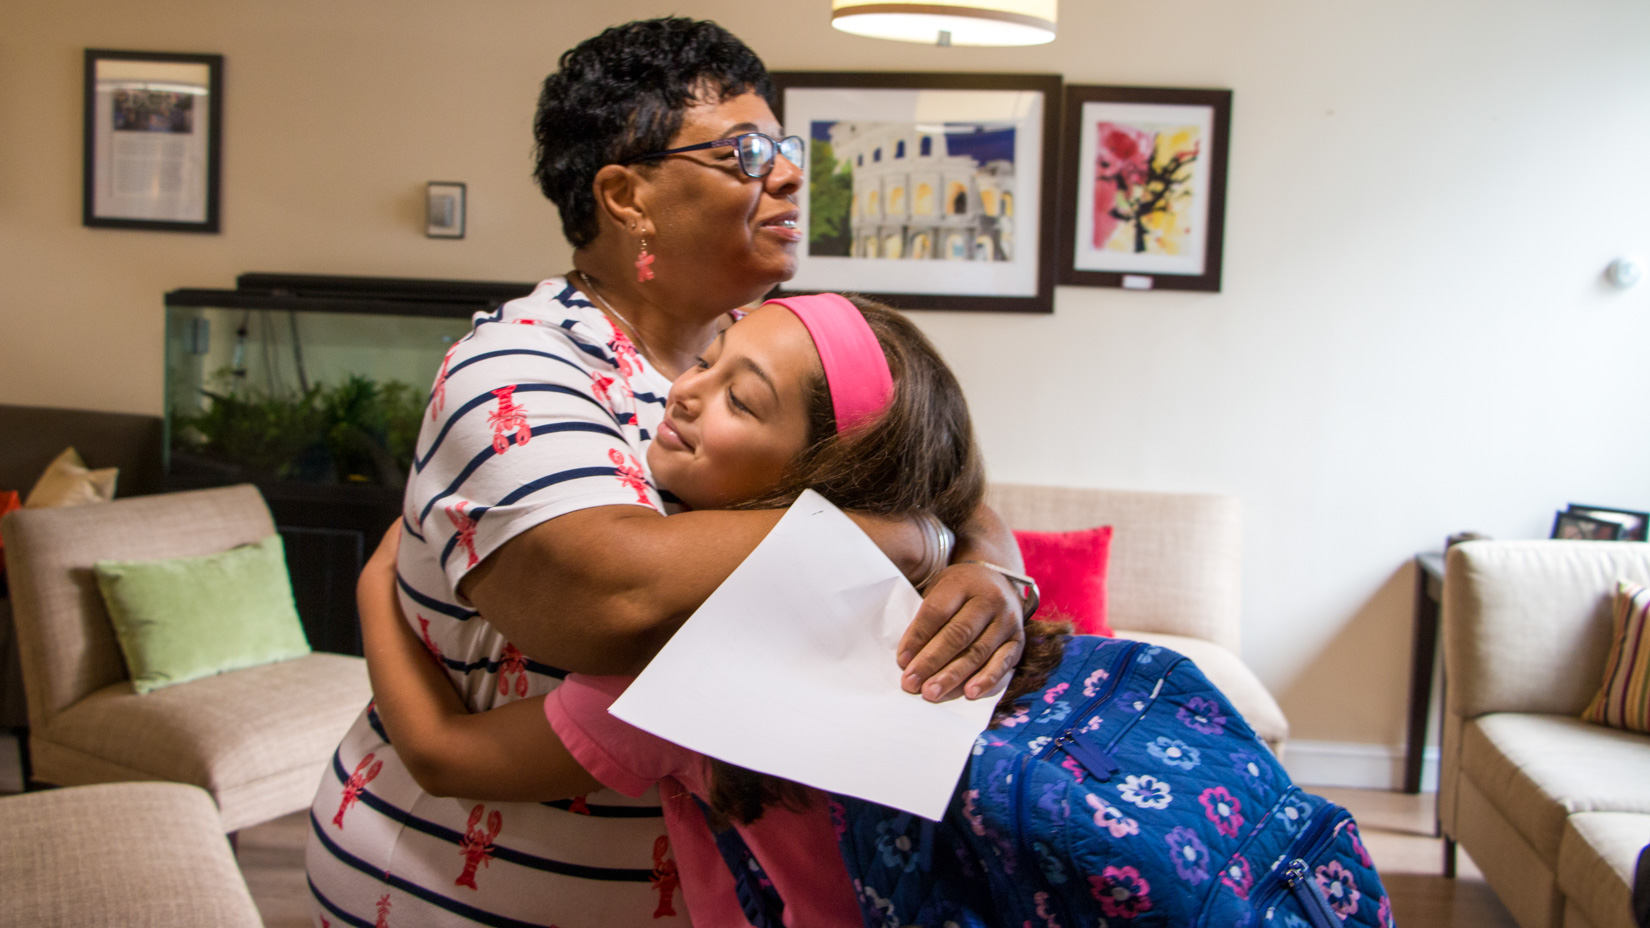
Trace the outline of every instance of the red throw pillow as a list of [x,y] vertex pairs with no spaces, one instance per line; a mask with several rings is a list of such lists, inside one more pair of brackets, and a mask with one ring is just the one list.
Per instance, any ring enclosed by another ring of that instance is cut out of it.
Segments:
[[[22,508],[20,497],[16,491],[0,491],[0,519],[11,511]],[[0,574],[3,574],[5,566],[3,539],[0,539]]]
[[1015,531],[1014,535],[1021,551],[1027,574],[1037,581],[1042,596],[1038,616],[1047,617],[1057,613],[1073,622],[1075,633],[1113,637],[1114,633],[1107,623],[1106,578],[1113,527],[1108,525],[1090,529],[1064,532]]

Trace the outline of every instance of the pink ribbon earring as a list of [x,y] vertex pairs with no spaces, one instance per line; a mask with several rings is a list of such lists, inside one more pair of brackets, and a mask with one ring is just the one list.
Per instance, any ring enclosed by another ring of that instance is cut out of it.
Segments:
[[654,278],[655,274],[651,267],[655,259],[654,255],[648,252],[645,236],[640,239],[640,250],[634,264],[637,269],[637,278],[639,282],[645,282]]

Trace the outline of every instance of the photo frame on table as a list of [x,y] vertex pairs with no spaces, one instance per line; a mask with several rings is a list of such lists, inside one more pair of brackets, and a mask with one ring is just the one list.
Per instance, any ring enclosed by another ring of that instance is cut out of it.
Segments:
[[1643,541],[1650,540],[1650,513],[1630,510],[1570,503],[1567,508],[1567,512],[1618,523],[1623,527],[1618,540],[1629,541]]
[[1220,291],[1232,93],[1228,90],[1069,85],[1065,89],[1062,123],[1063,146],[1059,229],[1061,237],[1058,278],[1061,284],[1147,290]]
[[1610,541],[1621,540],[1623,527],[1621,523],[1573,512],[1561,511],[1557,513],[1551,535],[1552,539]]
[[223,86],[223,56],[212,54],[189,54],[89,49],[85,50],[84,111],[83,225],[98,227],[215,233],[219,231]]
[[1059,75],[861,72],[773,72],[783,133],[807,140],[804,187],[800,193],[798,270],[784,292],[851,291],[906,309],[1053,312],[1053,302],[1060,79]]

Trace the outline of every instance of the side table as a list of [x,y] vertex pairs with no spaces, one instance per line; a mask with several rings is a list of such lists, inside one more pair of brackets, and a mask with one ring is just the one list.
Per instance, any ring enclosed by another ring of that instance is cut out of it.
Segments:
[[1432,686],[1437,660],[1440,613],[1445,557],[1443,552],[1425,552],[1415,555],[1416,572],[1415,613],[1406,749],[1404,763],[1404,792],[1420,793],[1423,758],[1432,701]]

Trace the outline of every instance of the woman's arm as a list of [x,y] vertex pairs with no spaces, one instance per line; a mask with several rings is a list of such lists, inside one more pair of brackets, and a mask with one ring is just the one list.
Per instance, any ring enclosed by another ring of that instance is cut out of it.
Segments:
[[[679,627],[763,540],[785,511],[694,511],[666,517],[640,506],[601,506],[568,513],[533,527],[505,543],[462,578],[459,591],[517,648],[534,659],[565,670],[596,675],[632,675],[638,673]],[[907,575],[920,568],[925,559],[922,533],[913,520],[849,514]]]
[[543,697],[518,700],[483,713],[470,714],[448,679],[406,623],[395,592],[395,566],[401,528],[398,523],[387,534],[362,571],[357,592],[364,647],[377,713],[399,755],[418,784],[429,794],[497,801],[547,801],[585,794],[603,785],[578,765],[551,728],[543,712]]
[[901,640],[898,663],[906,672],[902,678],[903,689],[935,702],[956,697],[960,693],[971,699],[991,696],[1020,661],[1025,641],[1021,598],[1002,574],[966,561],[985,561],[1023,573],[1021,553],[1010,529],[993,510],[982,504],[968,524],[961,527],[952,566],[946,569],[927,590],[921,608]]
[[[504,544],[465,576],[459,589],[500,632],[526,655],[553,666],[588,674],[636,674],[682,624],[765,537],[784,511],[697,511],[667,517],[637,506],[604,506],[570,513],[536,526]],[[991,694],[1017,663],[1024,641],[1019,597],[999,574],[975,565],[958,564],[946,570],[930,589],[900,648],[905,689],[935,702],[965,693],[972,699]],[[984,505],[959,534],[956,559],[985,560],[1018,570],[1021,556],[1009,528]],[[909,575],[925,561],[921,532],[912,520],[848,514]]]

